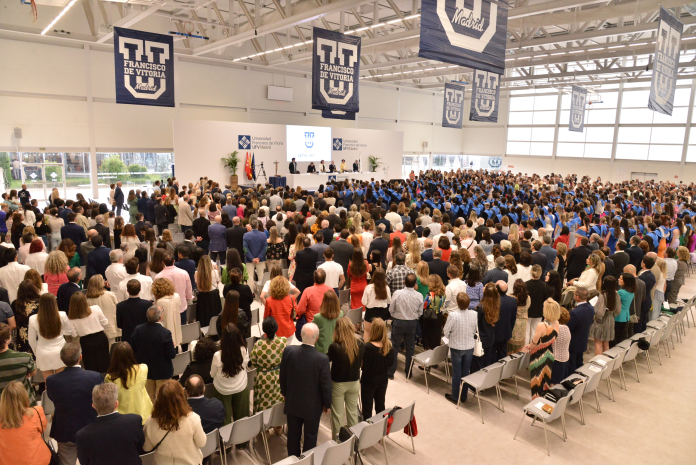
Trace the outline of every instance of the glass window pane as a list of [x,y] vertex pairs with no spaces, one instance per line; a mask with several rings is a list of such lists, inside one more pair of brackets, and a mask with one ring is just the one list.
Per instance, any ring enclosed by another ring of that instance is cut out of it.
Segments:
[[688,107],[690,95],[690,88],[678,88],[675,92],[674,106],[679,107],[683,106]]
[[533,124],[538,125],[544,124],[545,125],[551,125],[555,124],[556,118],[556,111],[535,111],[533,114]]
[[587,132],[586,141],[589,142],[606,142],[613,143],[614,127],[586,127],[585,130]]
[[553,142],[555,132],[555,128],[546,128],[536,127],[532,128],[531,139],[532,141]]
[[612,144],[586,144],[585,147],[584,158],[594,158],[609,159],[611,158]]
[[[618,92],[600,92],[599,95],[599,101],[604,103],[597,103],[596,106],[603,108],[616,108],[618,101]],[[592,96],[596,99],[597,97]]]
[[533,118],[534,112],[509,112],[509,125],[528,125]]
[[578,143],[559,143],[557,150],[557,157],[583,157],[583,152],[586,144]]
[[66,169],[67,173],[66,180],[68,191],[68,198],[74,198],[79,191],[87,198],[92,196],[91,188],[90,167],[90,153],[69,153],[66,159]]
[[661,144],[683,144],[685,131],[685,127],[653,127],[650,142],[654,144],[656,143]]
[[656,112],[654,114],[653,123],[658,124],[685,124],[688,116],[688,107],[674,107],[673,110],[672,116],[666,115]]
[[530,151],[530,142],[508,142],[507,145],[506,155],[529,155]]
[[557,106],[558,95],[548,95],[546,96],[536,96],[534,103],[534,111],[545,110],[556,110]]
[[563,93],[561,99],[561,109],[564,110],[570,110],[571,102],[571,94],[567,94]]
[[696,145],[696,127],[692,127],[690,130],[689,144],[692,145]]
[[646,160],[648,157],[649,145],[623,144],[617,144],[616,159]]
[[570,115],[570,111],[568,110],[562,110],[560,114],[559,124],[569,124]]
[[585,133],[570,131],[567,126],[563,127],[559,127],[559,133],[558,140],[561,142],[585,142]]
[[638,91],[624,91],[622,101],[622,108],[646,108],[648,103],[649,97],[649,90],[642,90]]
[[674,161],[679,162],[681,161],[683,146],[681,145],[651,145],[650,147],[648,160],[657,161]]
[[653,111],[646,108],[642,108],[638,109],[622,109],[620,120],[620,124],[651,124],[653,120]]
[[532,142],[531,144],[530,155],[545,156],[552,156],[553,148],[553,143],[541,142]]
[[696,146],[688,146],[688,148],[686,160],[688,162],[696,162]]
[[510,112],[521,111],[530,111],[534,109],[534,97],[532,96],[530,97],[514,97],[510,99]]
[[603,109],[603,104],[596,107],[591,105],[590,109],[586,113],[586,117],[585,124],[615,124],[616,114],[616,109]]
[[520,128],[516,127],[514,128],[510,127],[512,128],[508,128],[508,141],[531,141],[532,128],[530,127]]
[[618,143],[649,143],[650,139],[651,127],[619,127]]

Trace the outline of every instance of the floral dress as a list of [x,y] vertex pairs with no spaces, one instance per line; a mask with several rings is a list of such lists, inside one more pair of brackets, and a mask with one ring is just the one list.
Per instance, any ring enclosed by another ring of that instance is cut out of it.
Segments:
[[514,327],[512,332],[512,336],[508,343],[507,349],[509,353],[519,352],[525,344],[526,329],[528,320],[528,311],[531,301],[530,297],[528,295],[525,305],[517,307],[517,316]]
[[269,243],[266,254],[266,260],[281,260],[285,253],[285,243],[283,241],[273,244]]
[[19,301],[15,300],[12,305],[18,330],[17,351],[33,354],[28,338],[28,327],[29,317],[37,313],[38,311],[39,301],[31,301],[26,303],[23,309],[17,308]]
[[294,275],[296,268],[296,263],[294,259],[296,254],[295,248],[294,244],[290,246],[290,247],[288,255],[288,260],[290,263],[288,273],[288,280],[292,282]]
[[285,400],[281,393],[279,379],[279,370],[283,352],[288,343],[285,337],[275,337],[269,340],[264,336],[256,342],[250,354],[250,365],[257,369],[257,372],[254,379],[254,414],[269,408]]

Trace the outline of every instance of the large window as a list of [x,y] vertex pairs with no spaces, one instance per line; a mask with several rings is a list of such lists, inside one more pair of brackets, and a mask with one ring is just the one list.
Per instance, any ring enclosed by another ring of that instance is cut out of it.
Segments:
[[103,200],[108,198],[111,184],[121,181],[126,195],[130,189],[150,189],[155,180],[163,180],[172,176],[172,166],[174,162],[174,153],[136,153],[132,152],[120,153],[104,153],[98,152],[97,157],[99,198]]
[[546,94],[525,94],[511,98],[510,103],[507,155],[522,155],[551,156],[553,152],[553,146],[557,113],[558,96],[556,92],[549,94],[547,89]]
[[414,171],[417,176],[420,170],[426,171],[429,167],[429,155],[404,155],[402,159],[402,178],[407,179],[411,171]]

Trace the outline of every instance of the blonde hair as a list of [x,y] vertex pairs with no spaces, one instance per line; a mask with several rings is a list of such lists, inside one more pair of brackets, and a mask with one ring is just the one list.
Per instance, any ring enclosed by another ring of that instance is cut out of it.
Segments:
[[561,313],[560,306],[554,299],[548,298],[543,305],[543,317],[547,322],[552,323],[558,321]]
[[688,249],[684,246],[680,246],[677,250],[677,255],[679,260],[686,261],[688,262],[690,258],[690,254]]
[[66,272],[66,268],[68,267],[69,261],[66,255],[63,251],[55,250],[49,253],[44,267],[44,272],[53,275],[59,275]]
[[381,355],[385,357],[388,356],[392,349],[392,345],[387,333],[385,321],[380,318],[374,318],[371,323],[369,331],[369,340],[366,342],[377,341],[382,343],[380,350]]
[[164,242],[168,242],[173,240],[172,234],[170,230],[167,229],[162,232],[162,241]]
[[432,274],[434,275],[429,275],[427,283],[429,288],[429,291],[434,293],[435,295],[442,296],[445,294],[445,287],[443,282],[440,276],[436,274]]
[[337,320],[333,335],[333,341],[343,348],[348,356],[349,362],[352,365],[359,353],[359,347],[355,335],[355,328],[351,320],[347,317],[342,317]]
[[285,277],[281,275],[276,277],[272,279],[269,288],[269,292],[271,297],[277,300],[283,299],[285,297],[289,294],[290,287],[290,283]]
[[427,262],[423,261],[420,261],[416,267],[416,275],[423,283],[427,283],[427,282],[429,275],[429,268]]
[[568,250],[567,246],[566,244],[562,242],[558,242],[557,247],[556,245],[558,255],[564,256],[567,254]]
[[418,242],[414,241],[408,245],[409,259],[406,265],[410,268],[415,269],[420,261],[421,254],[420,251],[420,246]]
[[29,398],[26,389],[20,381],[11,381],[3,390],[0,399],[0,424],[3,429],[10,429],[19,428],[23,425],[25,414],[33,417],[33,409],[29,409]]
[[162,278],[156,278],[151,287],[151,291],[156,300],[167,296],[174,295],[175,289],[172,283],[168,279]]
[[104,286],[104,280],[101,274],[97,274],[92,276],[89,280],[87,288],[86,297],[89,298],[97,298],[105,293]]

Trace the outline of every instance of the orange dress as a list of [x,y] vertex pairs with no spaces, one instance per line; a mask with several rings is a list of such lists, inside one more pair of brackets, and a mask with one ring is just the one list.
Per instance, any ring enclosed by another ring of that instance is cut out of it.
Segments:
[[[0,465],[48,465],[51,458],[49,450],[42,438],[41,433],[42,432],[41,423],[42,421],[44,430],[47,425],[47,420],[42,407],[38,406],[30,409],[25,415],[23,424],[18,428],[7,429],[0,427]],[[29,413],[34,414],[29,417]]]
[[264,313],[264,319],[272,315],[278,324],[278,330],[276,335],[280,337],[289,337],[295,335],[295,325],[292,316],[292,311],[295,306],[294,297],[289,295],[279,300],[269,297],[266,301]]
[[660,241],[658,247],[657,254],[659,258],[664,258],[665,256],[665,252],[667,248],[667,242],[665,238],[663,237]]
[[362,298],[364,290],[367,285],[367,268],[369,265],[366,259],[365,263],[366,267],[366,272],[361,276],[353,276],[351,273],[351,262],[349,263],[347,271],[350,282],[351,309],[360,308],[362,307]]

